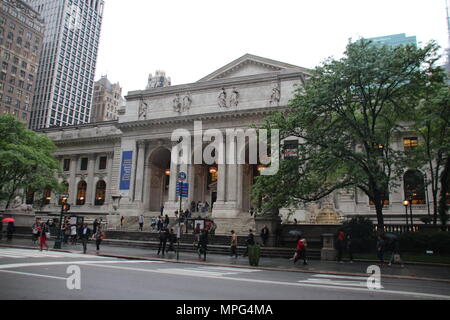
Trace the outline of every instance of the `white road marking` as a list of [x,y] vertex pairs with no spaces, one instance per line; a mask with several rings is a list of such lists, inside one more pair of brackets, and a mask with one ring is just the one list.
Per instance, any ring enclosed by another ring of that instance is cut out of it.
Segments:
[[49,278],[61,280],[67,280],[66,278],[62,277],[53,276],[41,274],[32,273],[15,271],[9,270],[0,270],[0,272],[6,273],[10,273],[23,275],[39,277]]
[[55,258],[69,258],[67,257],[75,258],[79,258],[88,256],[93,257],[97,259],[106,259],[105,257],[90,255],[83,254],[79,253],[64,252],[50,251],[39,251],[31,249],[11,249],[0,249],[0,258],[4,257],[7,258],[15,258],[19,259],[30,258],[46,258],[50,257]]
[[[303,280],[297,281],[300,283],[311,283],[319,285],[336,286],[341,286],[358,287],[367,288],[367,281],[368,277],[348,276],[335,275],[319,274],[315,274],[310,278]],[[381,288],[382,289],[385,287],[381,286]]]
[[[402,291],[388,290],[369,290],[368,288],[350,287],[340,287],[329,285],[310,283],[286,282],[278,281],[253,279],[226,277],[201,273],[187,273],[183,275],[204,278],[210,278],[231,281],[246,282],[262,284],[289,286],[301,287],[324,288],[340,291],[358,291],[373,294],[388,294],[408,296],[423,298],[443,299],[450,300],[450,295],[444,295]],[[155,269],[157,270],[118,266],[102,265],[102,261],[97,263],[91,263],[86,265],[89,266],[104,268],[109,268],[113,269],[134,271],[163,274],[172,274],[169,272],[165,272],[165,269]]]
[[163,263],[165,262],[153,261],[134,261],[112,260],[101,261],[97,260],[93,261],[87,260],[83,260],[81,261],[57,261],[47,262],[25,263],[19,263],[0,265],[0,270],[9,269],[28,267],[43,266],[67,265],[87,265],[100,263],[105,264],[117,264],[150,263]]

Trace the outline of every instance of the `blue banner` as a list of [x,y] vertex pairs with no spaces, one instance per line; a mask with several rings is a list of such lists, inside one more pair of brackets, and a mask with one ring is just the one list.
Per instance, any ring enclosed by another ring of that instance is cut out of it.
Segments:
[[176,196],[180,196],[180,188],[181,190],[181,197],[183,197],[187,198],[188,196],[189,184],[187,183],[177,182],[176,189]]
[[122,156],[121,169],[120,186],[120,190],[128,190],[130,189],[130,185],[132,168],[132,161],[133,151],[123,151]]

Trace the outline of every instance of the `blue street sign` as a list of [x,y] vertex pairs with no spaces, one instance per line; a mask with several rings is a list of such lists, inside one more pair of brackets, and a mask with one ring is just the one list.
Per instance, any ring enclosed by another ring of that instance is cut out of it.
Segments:
[[185,172],[180,172],[178,175],[178,179],[181,180],[186,180],[187,176]]
[[176,189],[176,196],[180,196],[180,189],[181,191],[181,197],[185,197],[186,198],[188,197],[189,185],[188,183],[177,182]]

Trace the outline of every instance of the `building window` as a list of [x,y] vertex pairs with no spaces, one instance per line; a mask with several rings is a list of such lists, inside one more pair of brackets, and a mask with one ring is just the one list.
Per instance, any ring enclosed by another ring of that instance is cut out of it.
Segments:
[[77,197],[76,204],[79,205],[84,205],[86,200],[86,191],[87,185],[85,181],[81,181],[78,183],[77,192]]
[[418,138],[416,137],[407,137],[403,139],[404,150],[409,150],[413,149],[413,148],[418,146]]
[[99,180],[96,185],[95,200],[95,205],[103,205],[105,201],[106,189],[106,184],[103,180]]
[[65,171],[69,171],[70,169],[70,164],[71,160],[69,159],[64,159],[63,166],[63,170]]
[[283,146],[283,153],[284,159],[296,159],[298,155],[298,144],[299,146],[298,140],[285,140]]
[[82,158],[81,161],[81,165],[80,170],[84,171],[87,170],[88,162],[88,158]]
[[51,189],[48,188],[44,190],[43,199],[43,205],[48,205],[50,204],[51,196]]
[[107,167],[107,158],[106,156],[102,156],[101,158],[100,156],[99,165],[99,170],[105,170]]
[[[389,197],[389,191],[386,191],[383,197],[384,198],[383,201],[383,207],[386,206],[388,206],[390,204]],[[374,201],[371,199],[369,199],[369,204],[373,206],[375,205]]]
[[410,200],[412,204],[426,204],[425,186],[423,174],[417,170],[408,170],[404,176],[404,191],[405,199]]
[[26,204],[28,205],[32,205],[34,202],[34,197],[35,193],[34,191],[29,189],[28,191],[27,189],[26,196]]

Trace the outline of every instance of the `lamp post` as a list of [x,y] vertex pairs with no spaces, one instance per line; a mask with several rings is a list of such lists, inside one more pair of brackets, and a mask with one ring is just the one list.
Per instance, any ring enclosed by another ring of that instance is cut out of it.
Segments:
[[59,223],[59,226],[57,230],[58,230],[57,237],[54,244],[54,249],[61,249],[61,235],[62,221],[64,212],[69,210],[71,205],[67,204],[68,194],[65,194],[61,196],[62,201],[61,208]]
[[403,204],[405,207],[405,212],[406,222],[406,226],[407,230],[409,229],[408,222],[408,208],[409,202],[408,200],[404,200],[403,203]]
[[412,207],[412,200],[413,200],[411,196],[409,198],[410,215],[411,228],[413,229],[413,222]]

